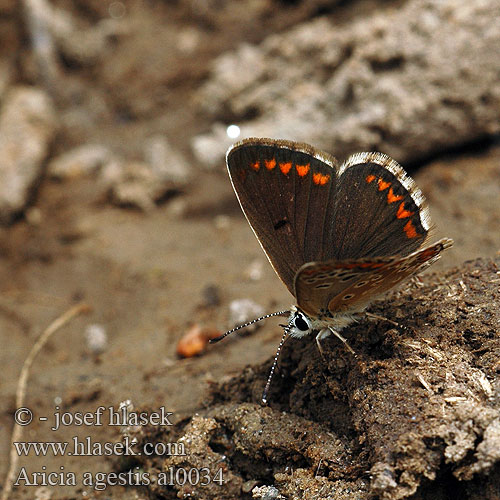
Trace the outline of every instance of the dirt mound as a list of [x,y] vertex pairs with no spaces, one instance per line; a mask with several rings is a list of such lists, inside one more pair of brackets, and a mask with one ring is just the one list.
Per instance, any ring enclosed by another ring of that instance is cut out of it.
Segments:
[[497,333],[500,322],[499,260],[466,262],[462,268],[425,277],[423,282],[416,280],[370,310],[400,324],[396,327],[389,321],[363,319],[344,332],[357,354],[353,357],[334,337],[324,342],[324,360],[313,342],[290,339],[283,349],[279,374],[273,381],[269,408],[258,404],[272,360],[246,369],[240,375],[221,385],[213,386],[203,411],[169,429],[167,433],[153,436],[143,429],[140,439],[185,442],[188,456],[171,456],[164,461],[147,459],[139,464],[147,471],[165,470],[174,465],[185,469],[208,467],[213,475],[221,468],[225,481],[223,485],[212,482],[206,486],[176,486],[179,492],[155,486],[155,493],[167,498],[189,494],[197,498],[238,498],[253,490],[256,498],[333,498],[371,498],[375,494],[384,499],[419,498],[448,499],[454,491],[459,498],[495,499],[500,493],[500,469],[499,370],[500,340]]

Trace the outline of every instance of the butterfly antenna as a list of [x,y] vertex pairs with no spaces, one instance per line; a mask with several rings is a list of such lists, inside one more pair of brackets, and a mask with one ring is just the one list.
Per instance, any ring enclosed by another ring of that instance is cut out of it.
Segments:
[[214,343],[218,342],[230,334],[238,330],[249,326],[253,324],[268,318],[276,316],[288,316],[291,312],[287,310],[283,310],[285,311],[280,311],[271,313],[258,318],[238,326],[226,332],[220,336],[209,340],[209,343]]
[[262,395],[261,402],[263,405],[267,405],[268,399],[267,400],[269,390],[274,373],[277,366],[278,361],[281,351],[283,345],[289,334],[290,328],[288,324],[284,329],[284,333],[278,346],[274,360]]

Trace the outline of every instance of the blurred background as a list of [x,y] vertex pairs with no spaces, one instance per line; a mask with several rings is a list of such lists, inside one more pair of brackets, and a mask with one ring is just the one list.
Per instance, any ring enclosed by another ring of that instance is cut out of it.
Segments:
[[[89,411],[130,399],[137,405],[163,406],[181,416],[194,412],[208,384],[271,356],[281,331],[272,320],[256,335],[205,348],[206,339],[250,315],[286,308],[294,301],[273,272],[240,210],[225,171],[224,154],[230,143],[249,135],[305,141],[342,159],[355,151],[377,150],[391,155],[413,175],[430,203],[436,238],[450,236],[456,244],[434,269],[460,265],[464,260],[497,255],[500,245],[500,5],[497,0],[400,0],[396,1],[284,0],[75,0],[0,0],[0,343],[0,477],[6,471],[16,383],[23,362],[37,336],[53,319],[80,300],[92,308],[53,338],[34,364],[26,404],[41,413],[51,413],[56,403],[68,411]],[[102,457],[28,458],[20,461],[35,472],[42,464],[74,470],[107,470],[111,466]],[[80,431],[70,428],[54,434],[38,421],[27,430],[31,439],[64,440]],[[112,440],[111,428],[91,429],[95,440]],[[33,489],[21,487],[18,498],[33,498]],[[69,487],[56,490],[55,497],[75,491]],[[187,347],[177,346],[188,335]]]

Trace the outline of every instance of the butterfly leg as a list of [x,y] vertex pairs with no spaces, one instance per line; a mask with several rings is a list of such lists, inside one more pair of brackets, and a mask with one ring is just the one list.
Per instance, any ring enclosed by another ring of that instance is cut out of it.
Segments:
[[[324,360],[325,359],[324,352],[321,345],[321,340],[326,337],[331,333],[328,329],[322,329],[316,336],[315,338],[318,349],[319,352],[323,359]],[[325,332],[329,332],[327,333],[325,335]]]
[[324,358],[323,350],[320,341],[328,336],[333,333],[337,338],[343,342],[348,351],[355,355],[355,351],[351,348],[346,339],[338,332],[332,328],[324,328],[318,333],[316,337],[316,342],[320,353]]
[[367,318],[374,320],[381,321],[385,321],[391,324],[400,329],[407,331],[411,331],[411,328],[405,325],[400,324],[383,316],[381,316],[368,312],[364,311]]
[[365,311],[365,313],[368,318],[373,320],[384,321],[388,322],[393,325],[399,328],[403,328],[401,327],[403,326],[398,323],[383,316],[380,316],[376,314],[368,312]]
[[334,334],[338,339],[342,341],[346,348],[351,354],[355,355],[356,353],[348,343],[346,339],[337,331],[334,329],[330,327],[328,330],[330,334],[330,332]]

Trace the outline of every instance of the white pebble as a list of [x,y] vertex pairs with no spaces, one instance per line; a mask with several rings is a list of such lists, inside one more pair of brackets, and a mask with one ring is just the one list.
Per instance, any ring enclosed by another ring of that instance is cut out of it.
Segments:
[[[239,299],[231,302],[229,306],[230,310],[230,324],[234,326],[239,326],[249,321],[256,319],[264,314],[264,309],[260,305],[249,299]],[[252,332],[258,328],[259,324],[255,324],[245,328],[245,331]]]
[[107,347],[107,342],[108,336],[105,327],[101,325],[97,324],[92,324],[86,327],[85,336],[87,344],[88,349],[94,354],[99,354],[105,351]]

